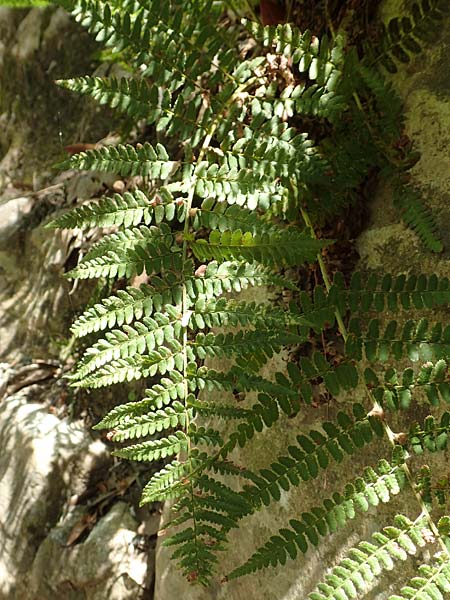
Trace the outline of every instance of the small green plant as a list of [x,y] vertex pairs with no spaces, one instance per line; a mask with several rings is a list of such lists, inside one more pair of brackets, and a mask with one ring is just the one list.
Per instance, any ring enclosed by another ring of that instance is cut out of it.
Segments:
[[[61,3],[101,42],[130,66],[129,76],[120,79],[85,76],[58,82],[64,88],[93,97],[152,128],[152,143],[102,147],[75,155],[66,163],[71,168],[105,170],[142,182],[138,188],[77,207],[54,220],[53,227],[114,227],[67,276],[74,278],[129,278],[146,273],[149,283],[121,290],[87,309],[72,326],[74,336],[99,335],[85,352],[70,380],[75,388],[96,388],[144,378],[149,384],[143,398],[114,408],[95,428],[109,430],[120,457],[140,461],[167,461],[144,486],[141,503],[172,499],[176,531],[164,542],[174,548],[173,556],[188,579],[206,585],[214,575],[220,552],[225,550],[229,532],[245,517],[280,499],[282,490],[309,483],[328,469],[382,437],[391,441],[393,453],[319,505],[300,515],[225,577],[225,581],[293,559],[365,510],[408,489],[415,493],[419,514],[414,521],[400,514],[393,523],[353,548],[309,597],[313,600],[362,598],[374,578],[396,560],[405,560],[433,537],[442,549],[394,599],[439,598],[450,589],[449,518],[432,518],[430,504],[442,502],[446,484],[435,485],[432,473],[410,470],[413,453],[441,451],[447,446],[450,414],[432,415],[441,400],[450,401],[447,364],[450,352],[450,326],[429,322],[427,314],[450,302],[450,281],[431,274],[353,275],[349,285],[339,273],[330,274],[321,251],[333,242],[315,237],[317,227],[357,202],[359,188],[373,169],[392,183],[405,218],[431,252],[443,249],[435,226],[407,174],[414,156],[399,140],[402,135],[401,103],[375,67],[373,57],[360,59],[355,49],[346,48],[344,32],[320,39],[289,24],[265,27],[255,22],[224,18],[226,3],[197,0],[164,2],[79,0]],[[287,448],[282,456],[267,456],[268,467],[256,472],[235,462],[233,450],[244,446],[283,414],[291,417],[308,410],[318,380],[332,396],[357,390],[361,400]],[[412,14],[388,28],[388,44],[378,60],[391,69],[404,48],[417,53],[426,20],[442,15],[442,4],[429,1],[413,5]],[[270,379],[261,375],[261,367],[283,347],[295,347],[337,328],[346,348],[338,365],[320,350],[300,357]],[[389,414],[409,408],[422,390],[428,399],[429,415],[400,435],[389,426]],[[253,285],[290,289],[290,302],[284,305],[239,300],[238,292]],[[297,287],[285,270],[316,262],[322,278],[311,294]],[[226,401],[229,392],[256,392],[254,405]],[[227,358],[232,365],[219,372],[208,365],[209,357]],[[225,437],[222,422],[233,423]]]

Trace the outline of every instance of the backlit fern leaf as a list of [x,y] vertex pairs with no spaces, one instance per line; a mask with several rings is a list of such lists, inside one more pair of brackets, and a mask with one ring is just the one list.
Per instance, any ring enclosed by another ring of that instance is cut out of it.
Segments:
[[395,561],[406,561],[410,555],[416,555],[417,547],[422,548],[427,542],[427,537],[431,534],[426,528],[426,521],[422,516],[413,522],[403,515],[396,515],[393,526],[386,527],[380,532],[373,534],[371,541],[364,541],[348,551],[346,557],[334,568],[308,597],[311,600],[349,600],[362,597],[369,592],[384,570],[393,570]]
[[178,161],[171,161],[165,148],[159,143],[154,147],[146,141],[142,146],[123,145],[103,147],[79,153],[70,158],[62,167],[67,168],[73,168],[81,170],[94,170],[111,172],[124,176],[134,176],[138,175],[147,176],[153,179],[157,178],[164,180],[179,167]]
[[388,503],[392,496],[398,494],[405,483],[404,474],[400,466],[381,461],[376,470],[367,468],[364,476],[347,485],[343,495],[336,493],[333,499],[325,499],[322,506],[316,506],[301,515],[301,520],[294,519],[289,522],[290,528],[284,528],[280,530],[278,535],[271,537],[269,542],[259,549],[244,563],[229,574],[227,579],[233,579],[242,576],[269,566],[275,567],[279,564],[284,564],[288,558],[295,559],[299,551],[305,554],[310,544],[317,547],[320,538],[344,527],[349,519],[354,519],[358,511],[367,511],[370,506],[376,506],[381,502]]

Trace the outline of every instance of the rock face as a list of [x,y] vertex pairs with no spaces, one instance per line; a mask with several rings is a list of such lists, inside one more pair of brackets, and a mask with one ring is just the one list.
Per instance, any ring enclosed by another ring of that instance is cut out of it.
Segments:
[[[64,598],[98,600],[109,599],[122,600],[139,598],[151,582],[151,557],[140,549],[141,539],[137,532],[139,524],[131,514],[130,505],[119,501],[94,525],[86,539],[77,536],[77,528],[88,522],[89,513],[85,505],[76,503],[103,477],[112,463],[108,448],[99,440],[93,440],[82,423],[58,418],[41,403],[33,401],[39,385],[30,385],[10,396],[3,397],[0,404],[0,527],[0,599],[36,600]],[[8,390],[8,376],[13,372],[3,363],[0,367],[0,391]]]
[[75,522],[81,516],[75,513],[72,517],[54,528],[39,547],[31,568],[28,591],[24,592],[23,598],[46,598],[53,600],[65,599],[114,600],[133,600],[142,596],[143,590],[147,587],[149,574],[148,563],[152,559],[139,550],[139,537],[137,533],[138,522],[131,516],[129,507],[126,503],[118,502],[112,508],[97,524],[84,542],[73,547],[65,548],[65,542]]
[[110,452],[100,440],[95,440],[83,422],[59,416],[50,399],[63,393],[54,378],[62,343],[67,343],[69,323],[77,306],[79,293],[70,297],[70,287],[62,277],[65,266],[82,241],[77,234],[44,230],[42,224],[53,212],[77,198],[89,198],[103,187],[105,179],[92,173],[87,175],[68,173],[56,178],[49,166],[66,157],[61,146],[80,141],[96,141],[109,131],[112,123],[105,112],[98,113],[96,105],[55,88],[54,79],[92,72],[91,52],[96,47],[89,36],[73,23],[63,10],[54,8],[16,10],[0,8],[0,362],[0,406],[0,600],[136,600],[148,596],[152,575],[152,554],[142,547],[143,539],[130,505],[125,502],[114,502],[115,493],[92,522],[92,511],[83,499],[105,476],[111,466]]
[[[420,188],[438,223],[440,236],[446,249],[438,256],[426,251],[417,236],[403,224],[393,205],[391,190],[386,186],[379,190],[373,200],[368,228],[357,240],[357,248],[361,258],[359,267],[364,270],[383,270],[401,273],[435,273],[441,276],[450,276],[450,169],[450,79],[448,67],[448,55],[450,48],[450,23],[447,22],[433,48],[424,51],[392,79],[405,104],[407,133],[415,142],[422,155],[413,170],[415,182]],[[169,558],[170,552],[161,545],[157,549],[155,600],[170,600],[181,596],[185,600],[238,600],[257,597],[261,600],[304,600],[317,582],[322,580],[326,569],[342,557],[346,550],[360,540],[368,538],[373,531],[387,524],[396,512],[407,510],[409,505],[416,511],[415,501],[402,495],[402,504],[393,503],[350,523],[348,528],[329,537],[319,547],[277,569],[268,569],[225,584],[216,583],[206,590],[195,587],[188,588]],[[241,563],[290,520],[328,497],[345,482],[361,473],[362,466],[356,461],[345,461],[341,469],[316,480],[314,487],[298,488],[283,495],[281,502],[242,522],[240,531],[232,536],[226,552],[219,556],[220,572],[225,573]],[[268,447],[272,457],[287,447],[297,433],[317,426],[330,415],[308,409],[308,414],[281,423],[278,429],[266,433],[255,444],[239,454],[237,461],[252,468],[265,466]],[[398,589],[387,576],[377,583],[366,597],[371,600],[384,600]],[[403,3],[387,0],[382,7],[382,17],[387,20],[401,13]],[[375,449],[371,455],[366,454],[366,461],[374,465],[377,453]],[[401,572],[407,577],[407,567],[401,562]],[[395,570],[394,582],[399,577],[399,571]]]

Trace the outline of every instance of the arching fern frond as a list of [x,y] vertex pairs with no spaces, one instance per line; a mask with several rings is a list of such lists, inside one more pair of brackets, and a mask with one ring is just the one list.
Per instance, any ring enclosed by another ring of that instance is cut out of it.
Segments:
[[422,515],[413,522],[403,515],[396,515],[394,525],[386,527],[380,532],[373,534],[371,541],[363,541],[349,551],[344,559],[334,568],[308,597],[311,600],[348,600],[359,598],[368,593],[383,571],[393,569],[396,561],[406,561],[410,555],[416,555],[417,547],[421,548],[427,544],[431,532],[426,527],[426,521]]
[[[97,147],[65,161],[70,168],[102,170],[126,177],[126,192],[79,205],[53,222],[56,227],[111,228],[83,257],[67,277],[118,279],[111,296],[95,302],[72,325],[75,337],[96,334],[69,379],[75,388],[96,388],[142,379],[148,388],[140,399],[111,409],[95,429],[112,429],[108,437],[121,445],[115,455],[137,461],[171,461],[152,476],[143,491],[142,503],[175,499],[174,535],[166,541],[188,580],[209,584],[231,531],[245,518],[282,498],[283,492],[317,479],[323,470],[359,454],[377,438],[411,447],[417,452],[446,447],[449,417],[429,418],[402,433],[390,430],[388,410],[409,406],[414,390],[427,397],[429,408],[450,399],[447,365],[450,330],[444,322],[430,325],[421,312],[450,304],[449,278],[415,274],[353,275],[348,286],[341,275],[327,273],[329,241],[313,230],[320,225],[325,232],[331,217],[361,198],[361,187],[375,171],[398,182],[396,164],[410,165],[398,141],[402,133],[401,105],[395,93],[339,35],[317,37],[288,24],[273,26],[237,22],[222,2],[207,0],[142,1],[59,0],[129,69],[125,78],[79,77],[58,84],[118,110],[137,123],[135,131],[144,144]],[[427,508],[432,478],[423,470],[418,474],[403,463],[407,455],[397,445],[392,463],[382,462],[321,504],[299,515],[230,575],[230,579],[293,558],[370,507],[388,501],[406,485],[414,492],[426,525],[445,548],[445,526],[438,531]],[[425,540],[410,521],[399,517],[395,524],[353,550],[318,589],[319,599],[357,597],[373,576]],[[280,420],[320,408],[321,395],[347,402],[359,398],[368,405],[353,404],[353,415],[334,411],[322,426],[298,435],[294,443],[256,472],[235,462],[236,452]],[[420,0],[411,17],[391,24],[385,55],[391,61],[416,48],[426,20],[444,12],[439,0]],[[435,228],[418,199],[406,200],[416,193],[402,180],[397,203],[430,250],[440,250]],[[284,367],[269,375],[260,371],[275,354],[294,348]],[[244,289],[257,286],[271,288],[254,301],[233,297]],[[307,267],[301,271],[302,290],[292,281],[304,263],[317,263],[318,270]],[[122,281],[137,276],[145,282],[138,289]],[[290,289],[289,298],[271,296],[272,289]],[[212,369],[208,359],[217,358],[221,370]],[[404,362],[407,358],[423,362],[414,368]],[[385,312],[396,312],[396,320],[385,320]],[[401,322],[405,311],[414,311],[406,323]],[[402,361],[400,369],[385,361]]]
[[303,513],[301,520],[290,520],[290,529],[284,528],[279,531],[279,535],[272,536],[269,542],[259,549],[243,564],[231,572],[226,578],[231,579],[248,574],[269,566],[275,567],[279,564],[284,564],[288,558],[295,559],[299,552],[305,553],[310,545],[317,546],[320,538],[344,527],[349,519],[355,518],[357,511],[367,511],[370,506],[376,506],[381,502],[388,502],[395,495],[399,493],[405,482],[404,472],[398,464],[391,465],[385,461],[380,461],[376,471],[370,468],[366,469],[364,476],[348,484],[343,495],[336,493],[333,499],[324,500],[323,505],[314,507],[308,512]]

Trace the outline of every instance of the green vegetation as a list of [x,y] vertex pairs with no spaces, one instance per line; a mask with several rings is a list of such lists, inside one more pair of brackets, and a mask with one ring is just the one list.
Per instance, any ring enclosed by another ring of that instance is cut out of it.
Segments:
[[[79,0],[61,3],[129,68],[123,79],[86,76],[58,82],[64,88],[90,96],[145,125],[151,139],[140,144],[101,147],[74,155],[65,165],[71,168],[105,170],[130,179],[129,191],[80,206],[54,220],[52,227],[106,227],[108,232],[67,276],[74,278],[130,278],[147,275],[147,283],[119,291],[86,310],[73,325],[74,336],[97,335],[97,340],[86,350],[70,380],[76,388],[96,388],[144,378],[149,386],[143,398],[114,408],[95,428],[111,430],[111,439],[122,444],[114,454],[137,461],[168,460],[143,489],[142,503],[173,499],[175,532],[165,541],[188,580],[206,584],[215,574],[219,552],[226,551],[228,535],[245,517],[278,500],[292,486],[308,485],[325,471],[384,437],[392,444],[392,455],[372,466],[320,504],[299,515],[224,578],[230,580],[269,566],[277,567],[303,553],[362,512],[408,490],[417,498],[418,517],[413,521],[400,514],[391,525],[351,549],[310,596],[312,600],[362,598],[374,578],[434,539],[442,550],[391,600],[442,598],[450,589],[449,517],[433,515],[446,503],[442,475],[412,468],[414,455],[447,448],[450,414],[432,415],[442,400],[449,402],[450,325],[429,322],[450,300],[450,282],[433,274],[353,275],[350,280],[328,268],[323,253],[334,241],[318,238],[316,231],[334,217],[356,210],[361,200],[361,187],[374,170],[395,188],[396,205],[429,252],[443,250],[433,222],[407,172],[416,159],[410,145],[399,142],[403,135],[401,103],[377,65],[393,70],[418,52],[448,8],[446,3],[427,0],[413,4],[411,14],[391,22],[380,44],[362,57],[346,41],[345,30],[319,37],[288,24],[266,26],[225,14],[226,3],[201,0],[161,2]],[[317,381],[333,396],[352,393],[359,401],[307,435],[302,434],[281,456],[267,456],[267,467],[255,472],[236,462],[235,448],[242,448],[283,415],[292,417],[309,410]],[[299,348],[321,334],[345,342],[338,363],[325,351],[304,352],[269,380],[260,370],[283,347]],[[429,413],[421,423],[406,423],[405,433],[395,435],[389,424],[391,414],[411,407],[424,391]],[[239,300],[238,292],[252,285],[290,290],[289,300],[269,304]],[[316,262],[322,279],[310,293],[297,287],[292,272]],[[255,404],[231,402],[228,394],[254,391]],[[227,358],[230,366],[219,372],[209,367],[209,357]]]

